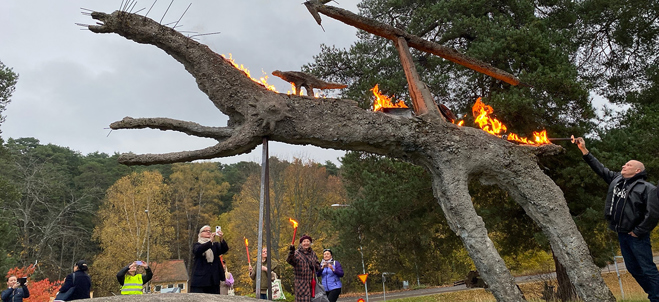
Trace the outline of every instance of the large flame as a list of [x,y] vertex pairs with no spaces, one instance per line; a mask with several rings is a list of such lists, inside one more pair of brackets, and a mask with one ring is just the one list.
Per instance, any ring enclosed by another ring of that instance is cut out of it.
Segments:
[[[481,129],[491,134],[499,136],[507,132],[507,127],[497,119],[490,116],[494,111],[492,107],[483,103],[479,97],[472,108],[472,113],[475,119],[475,123],[477,123]],[[551,143],[547,137],[546,130],[541,130],[543,131],[533,133],[534,137],[532,140],[524,137],[520,137],[514,133],[505,134],[506,139],[510,141],[514,141],[522,144],[535,145],[537,146]]]
[[289,222],[293,223],[293,227],[296,228],[298,227],[298,223],[297,221],[292,219],[293,218],[289,218]]
[[228,58],[223,54],[220,55],[227,60],[229,62],[236,68],[246,73],[247,76],[253,81],[257,83],[262,85],[269,90],[276,92],[278,92],[275,87],[274,85],[271,85],[267,83],[267,79],[268,77],[264,71],[262,71],[264,75],[265,76],[260,77],[258,80],[252,77],[250,71],[241,64],[239,65],[233,60],[232,55],[230,52]]
[[371,89],[375,97],[373,105],[373,111],[381,111],[385,108],[408,108],[402,100],[397,100],[395,104],[391,101],[391,97],[381,94],[379,90],[378,84],[376,84],[374,88]]

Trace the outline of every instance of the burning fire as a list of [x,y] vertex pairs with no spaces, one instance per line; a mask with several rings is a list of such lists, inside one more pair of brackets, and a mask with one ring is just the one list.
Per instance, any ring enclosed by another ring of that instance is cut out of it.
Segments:
[[246,238],[244,238],[245,245],[248,246],[248,239]]
[[250,71],[241,64],[239,66],[232,58],[232,54],[230,53],[228,59],[223,53],[221,56],[231,63],[235,68],[240,70],[246,73],[247,76],[255,82],[260,84],[262,85],[269,90],[276,92],[278,92],[275,87],[274,85],[271,85],[267,83],[267,79],[268,77],[264,71],[262,71],[264,75],[264,76],[259,78],[258,80],[252,77]]
[[292,219],[293,218],[289,218],[289,222],[293,223],[293,227],[296,228],[298,226],[298,222],[297,221]]
[[[501,122],[495,118],[490,117],[494,110],[491,106],[484,104],[479,97],[472,108],[472,113],[475,119],[475,123],[477,123],[481,129],[489,133],[497,136],[501,136],[507,131],[507,127]],[[534,137],[532,140],[524,137],[520,138],[516,133],[511,133],[504,135],[507,140],[518,142],[522,144],[535,145],[537,146],[551,143],[547,137],[546,130],[541,130],[543,131],[533,133]]]
[[374,112],[383,110],[383,108],[408,108],[402,100],[397,100],[395,104],[391,101],[392,98],[387,96],[380,93],[379,88],[377,83],[374,88],[371,89],[375,97],[373,105],[373,110]]

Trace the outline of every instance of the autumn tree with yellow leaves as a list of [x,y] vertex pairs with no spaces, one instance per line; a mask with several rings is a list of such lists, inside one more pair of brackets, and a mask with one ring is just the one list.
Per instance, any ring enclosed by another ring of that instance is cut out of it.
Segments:
[[115,276],[122,267],[135,260],[147,260],[147,249],[149,256],[149,261],[157,261],[171,258],[170,245],[174,237],[174,229],[171,225],[171,215],[166,197],[168,193],[168,187],[164,182],[162,175],[158,172],[147,171],[139,173],[133,173],[120,179],[108,189],[105,199],[97,215],[98,223],[94,231],[93,238],[99,242],[102,252],[98,254],[90,271],[93,275],[95,296],[104,296],[119,292],[120,288]]
[[[271,157],[270,162],[270,202],[272,245],[271,256],[278,265],[275,271],[281,278],[286,288],[290,290],[293,279],[292,268],[284,261],[293,235],[293,230],[289,221],[289,217],[299,221],[298,238],[305,233],[313,237],[314,251],[320,255],[323,246],[337,244],[336,239],[330,225],[331,220],[325,215],[333,203],[344,203],[345,195],[341,180],[336,176],[330,175],[322,165],[297,158],[290,162]],[[253,291],[253,282],[248,275],[248,263],[244,245],[244,238],[248,239],[252,265],[256,266],[259,252],[257,248],[260,188],[260,174],[252,174],[243,185],[241,192],[234,197],[233,210],[221,215],[219,222],[223,227],[226,239],[234,252],[226,255],[227,266],[238,283],[234,286],[239,293],[245,294]],[[265,233],[263,237],[265,247]]]
[[222,181],[223,176],[216,163],[205,162],[203,163],[182,163],[174,164],[172,168],[173,173],[169,176],[170,200],[170,207],[174,232],[174,240],[172,246],[172,255],[178,259],[185,259],[188,267],[188,273],[191,273],[192,258],[191,247],[197,240],[197,234],[201,227],[218,219],[222,203],[220,198],[227,193],[230,186],[227,182]]

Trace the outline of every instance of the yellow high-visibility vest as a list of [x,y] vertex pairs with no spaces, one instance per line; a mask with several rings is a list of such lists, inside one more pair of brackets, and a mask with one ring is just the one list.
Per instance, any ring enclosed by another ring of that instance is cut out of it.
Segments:
[[143,283],[142,278],[142,274],[136,274],[133,276],[129,275],[131,274],[126,274],[124,278],[124,284],[121,290],[121,294],[124,295],[141,295],[142,293],[142,289]]

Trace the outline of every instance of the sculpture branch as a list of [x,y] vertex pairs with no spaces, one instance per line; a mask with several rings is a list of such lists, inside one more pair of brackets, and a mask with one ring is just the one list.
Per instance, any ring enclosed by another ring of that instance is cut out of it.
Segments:
[[166,164],[181,162],[188,162],[196,160],[211,159],[221,157],[226,157],[249,152],[261,143],[260,138],[250,139],[244,136],[234,136],[226,140],[211,147],[199,150],[178,152],[163,154],[144,154],[138,155],[131,153],[126,153],[121,155],[118,160],[121,164],[130,165],[143,165]]
[[[386,38],[395,42],[400,36],[406,39],[409,46],[425,52],[431,53],[458,64],[476,71],[498,79],[515,86],[521,84],[526,85],[513,75],[484,62],[467,56],[451,48],[446,47],[436,43],[428,41],[422,38],[408,33],[400,29],[394,27],[353,13],[347,10],[331,6],[324,5],[317,0],[306,1],[305,4],[313,16],[315,12],[318,12],[345,23],[373,34]],[[319,23],[319,17],[314,17]],[[329,2],[323,0],[322,2]]]
[[194,136],[210,138],[220,141],[232,136],[234,129],[227,127],[213,127],[203,126],[197,123],[187,121],[183,121],[169,118],[136,118],[126,117],[120,121],[115,122],[110,125],[110,129],[140,129],[149,128],[163,130],[170,130],[182,132]]

